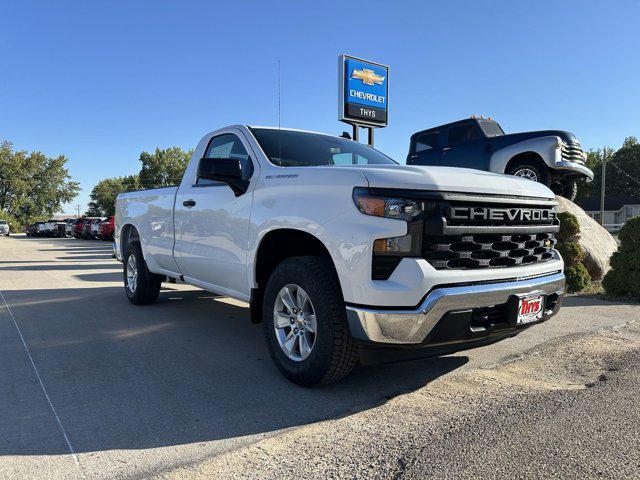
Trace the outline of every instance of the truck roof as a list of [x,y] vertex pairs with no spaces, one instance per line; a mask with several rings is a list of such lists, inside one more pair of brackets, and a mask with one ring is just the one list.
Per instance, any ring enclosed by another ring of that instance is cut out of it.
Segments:
[[497,123],[496,121],[490,118],[477,118],[472,117],[463,119],[436,126],[414,133],[412,137],[426,132],[435,131],[442,129],[447,128],[461,124],[467,123],[470,121],[475,121],[479,123]]
[[270,126],[252,125],[246,125],[247,128],[252,129],[262,129],[277,130],[290,131],[308,133],[335,137],[342,138],[338,135],[334,135],[326,133],[308,130],[302,129],[291,128],[279,127]]

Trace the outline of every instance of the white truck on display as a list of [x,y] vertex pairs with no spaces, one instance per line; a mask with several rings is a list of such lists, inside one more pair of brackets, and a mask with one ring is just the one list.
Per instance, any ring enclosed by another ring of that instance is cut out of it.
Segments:
[[463,168],[400,165],[377,150],[345,138],[304,131],[235,125],[205,135],[195,150],[179,186],[120,194],[116,201],[115,256],[122,261],[126,297],[136,305],[153,303],[158,297],[162,281],[172,279],[250,303],[252,322],[262,322],[269,352],[276,366],[291,381],[307,386],[331,383],[345,377],[357,362],[371,363],[380,358],[408,358],[449,353],[504,339],[556,314],[564,293],[563,261],[554,247],[559,226],[554,195],[545,185],[524,179]]

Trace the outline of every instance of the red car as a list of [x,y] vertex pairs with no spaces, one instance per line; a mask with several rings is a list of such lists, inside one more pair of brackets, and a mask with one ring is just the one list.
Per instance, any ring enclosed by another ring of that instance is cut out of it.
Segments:
[[73,233],[74,237],[77,239],[81,238],[82,236],[84,224],[87,219],[83,217],[84,218],[79,218],[76,222],[74,226]]
[[100,223],[98,229],[99,233],[98,235],[101,240],[112,241],[114,240],[114,231],[115,227],[114,216],[109,216],[108,218]]

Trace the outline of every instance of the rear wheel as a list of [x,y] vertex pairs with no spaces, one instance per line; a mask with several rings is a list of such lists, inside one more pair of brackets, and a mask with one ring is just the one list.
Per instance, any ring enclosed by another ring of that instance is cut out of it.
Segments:
[[131,242],[128,247],[124,257],[124,265],[123,272],[125,292],[130,302],[137,305],[144,305],[154,303],[158,298],[163,277],[149,271],[143,257],[141,247],[139,242]]
[[575,180],[570,180],[572,181],[565,182],[563,186],[563,191],[562,196],[571,201],[574,201],[577,195],[578,189],[578,182]]
[[331,264],[326,258],[308,256],[288,259],[277,266],[268,281],[265,291],[263,309],[263,326],[269,352],[277,367],[284,376],[293,382],[305,386],[323,385],[338,381],[350,373],[357,361],[357,347],[350,334],[347,323],[344,303],[338,282]]
[[577,195],[578,187],[578,182],[575,180],[566,180],[558,179],[552,183],[550,187],[554,194],[561,196],[571,201],[574,201]]

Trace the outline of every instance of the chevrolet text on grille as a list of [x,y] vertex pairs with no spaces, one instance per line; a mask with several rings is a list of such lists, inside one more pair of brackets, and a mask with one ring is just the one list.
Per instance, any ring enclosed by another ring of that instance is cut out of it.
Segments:
[[557,216],[555,208],[551,209],[513,208],[498,208],[476,207],[450,207],[449,218],[459,220],[494,220],[498,221],[502,220],[515,221],[546,222],[550,222],[555,220]]

